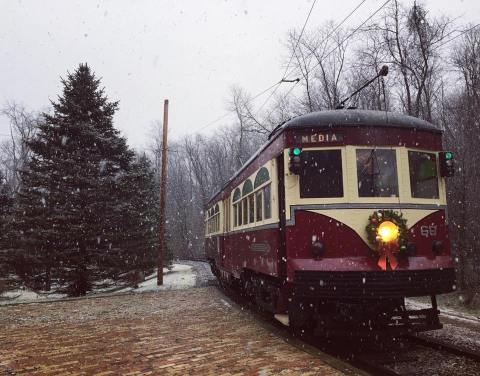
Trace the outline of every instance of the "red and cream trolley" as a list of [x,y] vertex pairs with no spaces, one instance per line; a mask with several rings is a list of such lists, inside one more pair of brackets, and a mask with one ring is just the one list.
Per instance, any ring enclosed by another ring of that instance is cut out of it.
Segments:
[[[329,333],[365,330],[370,332],[431,330],[440,327],[435,295],[454,290],[454,272],[447,227],[445,178],[453,173],[452,153],[442,151],[442,133],[433,125],[417,118],[388,112],[360,110],[332,110],[312,113],[297,117],[276,128],[267,142],[208,203],[206,213],[205,252],[214,272],[222,283],[236,286],[284,323],[298,327],[315,327]],[[405,297],[431,296],[432,308],[420,310],[408,310],[405,305]]]

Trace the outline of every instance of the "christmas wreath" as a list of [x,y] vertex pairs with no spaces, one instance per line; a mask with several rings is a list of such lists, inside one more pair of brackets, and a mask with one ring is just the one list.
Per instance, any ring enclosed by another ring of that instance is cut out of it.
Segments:
[[398,228],[398,237],[395,242],[398,247],[398,250],[405,251],[407,242],[407,220],[403,218],[403,214],[400,214],[392,210],[378,210],[369,216],[369,222],[366,228],[368,241],[373,245],[377,246],[381,244],[382,240],[378,233],[379,226],[384,222],[389,221],[395,224]]
[[387,266],[387,261],[394,270],[398,264],[394,254],[400,252],[405,252],[407,248],[407,220],[403,217],[402,213],[398,213],[392,210],[378,210],[369,216],[368,223],[366,227],[367,237],[368,241],[374,246],[380,257],[378,265],[385,270]]

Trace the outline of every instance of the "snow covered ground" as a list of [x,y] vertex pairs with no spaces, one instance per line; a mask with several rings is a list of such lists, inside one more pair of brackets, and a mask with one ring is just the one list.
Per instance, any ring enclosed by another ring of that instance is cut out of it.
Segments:
[[[178,264],[174,264],[171,270],[164,268],[164,282],[163,286],[156,286],[157,274],[156,272],[146,277],[145,281],[139,284],[137,288],[128,287],[120,289],[116,286],[110,289],[105,288],[89,293],[88,295],[108,294],[109,295],[117,293],[134,292],[159,291],[164,290],[182,289],[194,287],[196,284],[196,274],[194,268],[190,265]],[[18,303],[37,302],[42,302],[67,298],[66,294],[50,293],[39,293],[26,289],[22,290],[13,290],[0,295],[0,305],[5,305]]]
[[0,305],[6,305],[14,303],[19,303],[39,301],[43,301],[61,299],[67,296],[64,294],[56,294],[58,293],[45,294],[37,293],[27,289],[22,290],[17,290],[9,291],[1,295],[0,296]]
[[154,273],[148,276],[145,281],[139,284],[138,288],[133,288],[129,287],[124,289],[119,290],[116,292],[127,292],[131,291],[136,292],[154,291],[178,289],[190,288],[195,286],[196,282],[196,276],[192,266],[180,264],[174,264],[172,270],[166,272],[164,268],[163,285],[161,286],[157,286],[157,273]]
[[[447,317],[453,320],[462,321],[467,323],[480,324],[480,317],[457,310],[439,305],[439,309],[442,316]],[[407,308],[418,309],[431,308],[431,304],[419,302],[412,299],[406,299]]]

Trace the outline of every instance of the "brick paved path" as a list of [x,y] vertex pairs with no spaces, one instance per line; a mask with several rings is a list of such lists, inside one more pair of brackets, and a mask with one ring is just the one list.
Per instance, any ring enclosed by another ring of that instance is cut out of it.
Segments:
[[330,367],[318,357],[302,351],[284,341],[252,318],[251,314],[228,302],[215,287],[169,291],[39,304],[34,304],[0,307],[0,374],[13,375],[170,375],[243,375],[341,375],[342,373]]

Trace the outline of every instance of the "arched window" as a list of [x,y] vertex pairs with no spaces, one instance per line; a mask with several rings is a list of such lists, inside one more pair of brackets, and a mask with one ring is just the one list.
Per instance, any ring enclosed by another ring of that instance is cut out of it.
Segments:
[[250,181],[249,179],[245,181],[242,191],[242,196],[246,196],[247,195],[253,191],[253,186],[251,180]]
[[238,201],[241,197],[241,192],[239,188],[238,188],[234,191],[233,198],[233,202],[234,202]]
[[266,182],[270,180],[269,172],[268,172],[267,168],[263,167],[258,171],[258,172],[255,178],[254,185],[255,188],[259,187],[261,185]]

